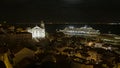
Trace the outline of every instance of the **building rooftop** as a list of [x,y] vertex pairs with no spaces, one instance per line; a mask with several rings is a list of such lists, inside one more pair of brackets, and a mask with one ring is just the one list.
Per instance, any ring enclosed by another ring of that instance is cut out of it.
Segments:
[[16,34],[30,34],[32,33],[26,32],[16,32]]

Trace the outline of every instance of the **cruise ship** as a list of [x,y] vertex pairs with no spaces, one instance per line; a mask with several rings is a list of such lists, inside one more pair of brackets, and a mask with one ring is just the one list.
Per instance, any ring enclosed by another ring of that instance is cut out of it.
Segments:
[[76,28],[72,26],[66,27],[62,30],[59,30],[59,32],[62,32],[66,35],[70,35],[70,36],[74,35],[78,35],[91,36],[96,36],[100,34],[100,31],[98,30],[93,29],[92,27],[88,27],[86,24],[85,26],[78,28]]

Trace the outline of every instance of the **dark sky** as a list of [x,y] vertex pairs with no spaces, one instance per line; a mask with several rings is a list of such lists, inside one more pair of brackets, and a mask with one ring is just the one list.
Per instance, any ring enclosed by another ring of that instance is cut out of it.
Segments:
[[0,21],[4,21],[5,20],[9,22],[15,23],[26,22],[40,22],[42,20],[52,22],[119,22],[120,18],[120,1],[118,0],[0,0]]

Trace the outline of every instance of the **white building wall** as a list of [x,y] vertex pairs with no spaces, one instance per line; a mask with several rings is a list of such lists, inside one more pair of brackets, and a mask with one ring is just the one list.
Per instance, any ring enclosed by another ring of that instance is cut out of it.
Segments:
[[31,29],[26,30],[31,33],[32,33],[32,37],[35,38],[45,38],[45,29],[43,28],[38,27],[40,26],[36,26]]

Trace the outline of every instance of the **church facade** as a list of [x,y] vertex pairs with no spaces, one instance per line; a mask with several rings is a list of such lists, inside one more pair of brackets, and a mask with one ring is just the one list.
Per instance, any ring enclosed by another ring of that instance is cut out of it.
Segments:
[[27,31],[31,33],[32,33],[32,38],[40,39],[41,38],[45,38],[45,32],[44,23],[41,23],[41,27],[40,27],[36,25],[36,26],[32,28],[28,28]]

